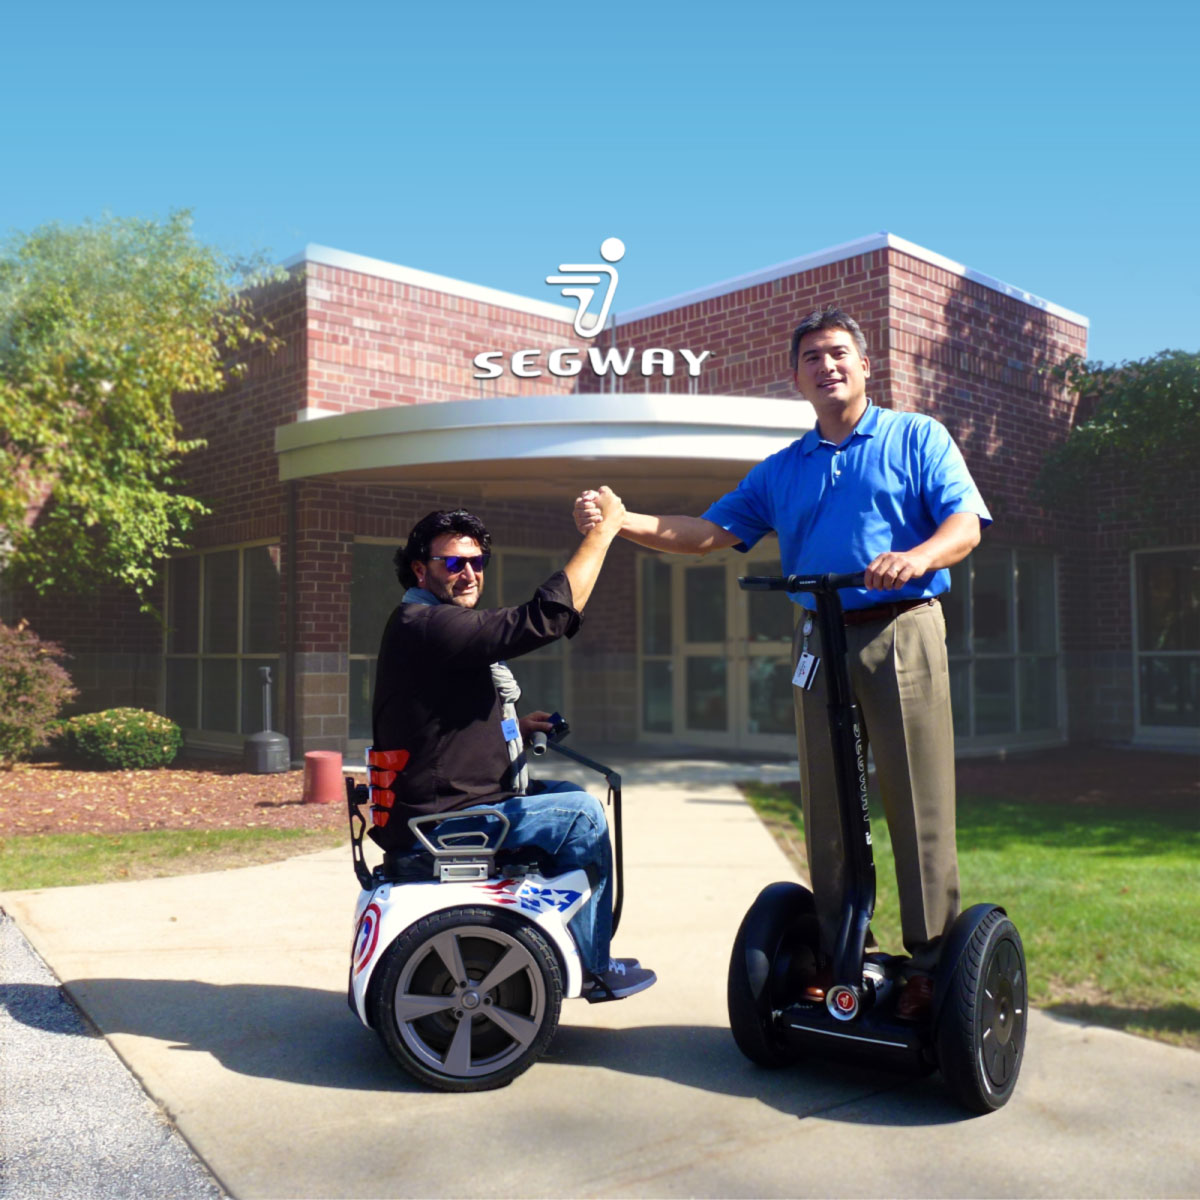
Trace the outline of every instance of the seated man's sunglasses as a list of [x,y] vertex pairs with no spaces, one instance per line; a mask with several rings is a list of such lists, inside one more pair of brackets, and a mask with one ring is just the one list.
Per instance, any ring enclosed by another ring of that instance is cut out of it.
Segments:
[[475,573],[480,573],[487,567],[491,557],[490,553],[485,553],[473,556],[453,555],[449,556],[429,555],[430,560],[436,560],[444,562],[447,572],[452,575],[461,573],[469,563]]

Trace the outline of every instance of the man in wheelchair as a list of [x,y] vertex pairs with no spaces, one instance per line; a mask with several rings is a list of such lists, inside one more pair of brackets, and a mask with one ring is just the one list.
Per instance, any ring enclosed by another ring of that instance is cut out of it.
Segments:
[[611,959],[612,909],[612,854],[603,806],[588,793],[564,783],[529,785],[524,745],[537,732],[550,732],[550,713],[537,711],[519,719],[515,710],[520,691],[506,662],[575,632],[625,510],[619,498],[606,487],[598,497],[602,521],[586,533],[565,567],[545,581],[526,604],[476,612],[492,540],[480,519],[462,510],[432,512],[417,523],[395,558],[397,576],[407,590],[387,623],[379,653],[373,707],[373,749],[408,751],[408,763],[391,785],[396,800],[385,824],[371,828],[370,836],[391,856],[398,857],[413,846],[408,821],[416,815],[452,812],[463,816],[440,824],[439,835],[482,827],[471,811],[483,805],[500,810],[510,822],[505,849],[534,847],[554,872],[583,869],[592,884],[591,898],[568,923],[590,981],[584,994],[592,1002],[623,998],[652,986],[657,976],[633,959]]

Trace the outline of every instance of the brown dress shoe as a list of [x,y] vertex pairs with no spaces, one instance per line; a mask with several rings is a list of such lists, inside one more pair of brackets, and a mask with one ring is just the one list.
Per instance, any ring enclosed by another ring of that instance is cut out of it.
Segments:
[[909,979],[906,985],[900,992],[896,1007],[896,1015],[901,1019],[912,1021],[923,1020],[928,1016],[932,1005],[934,990],[934,982],[932,976],[921,974],[914,974]]

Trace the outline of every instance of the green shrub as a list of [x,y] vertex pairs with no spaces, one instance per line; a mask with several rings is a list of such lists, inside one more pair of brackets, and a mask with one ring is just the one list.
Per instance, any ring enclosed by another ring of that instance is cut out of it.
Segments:
[[57,714],[65,703],[76,694],[68,674],[58,661],[66,655],[55,643],[43,641],[22,622],[14,628],[0,623],[0,768],[7,769],[49,740],[55,731]]
[[134,708],[117,708],[103,711],[78,715],[63,723],[61,739],[68,756],[91,766],[118,769],[162,767],[171,764],[183,743],[180,727],[164,716]]

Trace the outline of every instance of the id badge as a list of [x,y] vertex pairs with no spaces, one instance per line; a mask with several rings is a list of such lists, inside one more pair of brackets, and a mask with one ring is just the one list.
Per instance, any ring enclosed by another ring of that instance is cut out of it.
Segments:
[[509,742],[519,739],[519,725],[518,720],[511,718],[502,721],[502,732],[505,740]]
[[793,679],[793,685],[804,690],[810,690],[813,686],[821,659],[806,651],[799,656]]

